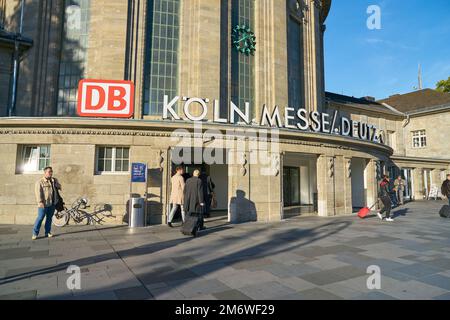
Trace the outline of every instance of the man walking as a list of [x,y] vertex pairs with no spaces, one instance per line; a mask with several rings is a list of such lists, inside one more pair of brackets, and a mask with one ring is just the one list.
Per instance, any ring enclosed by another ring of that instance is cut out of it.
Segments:
[[392,222],[395,220],[390,217],[392,206],[392,202],[391,202],[389,186],[390,182],[390,178],[386,175],[385,174],[384,178],[380,184],[380,192],[379,197],[385,207],[382,210],[377,212],[378,217],[382,220],[383,220],[383,213],[386,212],[386,221],[388,222]]
[[211,217],[210,216],[211,206],[211,202],[213,197],[215,186],[215,185],[210,176],[207,174],[205,169],[203,168],[201,173],[200,178],[202,182],[203,196],[205,203],[204,212],[204,216],[207,218]]
[[46,237],[51,238],[54,236],[51,234],[52,220],[56,206],[60,200],[59,198],[58,191],[62,189],[60,184],[57,179],[53,178],[53,170],[50,166],[44,169],[44,177],[37,181],[35,187],[35,193],[36,199],[38,206],[38,216],[34,224],[32,240],[36,240],[39,234],[43,220],[46,219],[45,224],[45,233]]
[[204,224],[203,209],[205,205],[204,200],[202,184],[201,180],[199,179],[200,173],[199,169],[193,172],[193,177],[187,180],[184,190],[184,208],[185,212],[189,215],[199,215],[199,226],[201,230],[204,229]]
[[172,228],[172,224],[174,217],[176,213],[179,208],[181,209],[183,224],[185,221],[185,213],[183,203],[184,205],[184,194],[185,182],[183,177],[184,171],[183,167],[176,167],[176,173],[171,179],[171,188],[170,203],[172,204],[172,208],[168,220],[168,226]]
[[404,196],[405,186],[405,182],[402,178],[402,176],[398,176],[394,183],[394,190],[396,195],[397,203],[400,203],[398,204],[403,205],[404,203]]
[[441,189],[441,193],[445,196],[446,196],[449,202],[449,207],[450,205],[450,173],[449,175],[448,173],[447,178],[443,183]]

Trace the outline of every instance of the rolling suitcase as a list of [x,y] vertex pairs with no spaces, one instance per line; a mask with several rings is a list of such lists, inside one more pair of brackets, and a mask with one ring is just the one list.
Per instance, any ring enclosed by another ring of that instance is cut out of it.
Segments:
[[450,218],[450,206],[448,205],[446,205],[442,207],[439,213],[439,215],[443,218]]
[[200,218],[196,215],[191,214],[187,214],[185,218],[185,222],[181,228],[181,233],[187,236],[191,236],[196,237],[199,229],[200,227]]
[[358,213],[358,217],[362,219],[364,219],[369,215],[371,211],[375,206],[376,204],[373,205],[373,206],[369,208],[369,207],[362,208]]

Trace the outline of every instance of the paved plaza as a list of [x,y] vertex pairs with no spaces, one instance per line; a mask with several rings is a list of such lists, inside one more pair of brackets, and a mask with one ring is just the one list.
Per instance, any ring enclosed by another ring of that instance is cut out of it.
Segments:
[[[301,217],[277,223],[253,223],[229,226],[224,219],[216,218],[207,223],[208,229],[198,238],[186,238],[176,229],[160,226],[131,231],[126,227],[69,227],[54,230],[56,237],[31,242],[31,226],[0,225],[0,300],[9,299],[217,299],[221,300],[254,299],[450,299],[450,220],[440,218],[437,213],[444,201],[411,203],[395,210],[396,219],[394,223],[383,222],[374,217],[364,220],[354,217],[325,218]],[[368,290],[367,285],[367,268],[373,265],[380,266],[381,274],[381,290]],[[65,272],[71,264],[81,267],[81,290],[69,290],[66,283],[71,274]]]

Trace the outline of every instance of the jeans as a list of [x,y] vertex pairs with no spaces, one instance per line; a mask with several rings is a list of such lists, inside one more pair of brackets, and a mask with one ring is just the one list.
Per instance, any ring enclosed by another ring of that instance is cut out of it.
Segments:
[[396,190],[398,204],[399,202],[402,206],[404,203],[404,191],[398,190],[397,192]]
[[383,214],[385,211],[386,213],[386,218],[390,218],[391,208],[392,210],[392,204],[391,200],[389,196],[384,196],[380,198],[384,206],[380,213]]
[[46,219],[45,224],[45,235],[51,234],[52,220],[55,210],[55,206],[51,206],[51,207],[42,208],[38,208],[38,216],[34,225],[33,231],[33,235],[38,236],[40,231],[43,220]]
[[184,206],[182,205],[177,204],[173,204],[172,207],[172,209],[169,215],[168,222],[168,223],[172,223],[172,222],[177,211],[179,207],[181,207],[182,219],[184,223],[185,219],[185,215]]

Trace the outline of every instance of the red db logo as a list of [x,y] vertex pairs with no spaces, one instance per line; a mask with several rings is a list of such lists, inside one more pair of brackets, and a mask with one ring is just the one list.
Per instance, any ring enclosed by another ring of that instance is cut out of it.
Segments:
[[134,112],[134,84],[130,81],[89,80],[87,79],[79,81],[78,96],[78,115],[84,117],[99,117],[122,118],[131,118]]

